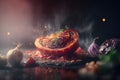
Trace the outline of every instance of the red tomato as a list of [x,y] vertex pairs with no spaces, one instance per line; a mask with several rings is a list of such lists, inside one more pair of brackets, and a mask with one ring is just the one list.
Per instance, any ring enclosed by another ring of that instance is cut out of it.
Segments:
[[79,46],[76,51],[75,52],[75,53],[79,54],[83,51],[82,50]]
[[[72,41],[66,41],[67,44],[67,42],[69,43],[65,46],[61,48],[54,48],[54,49],[43,46],[40,44],[41,41],[47,37],[41,37],[36,39],[35,41],[35,45],[37,48],[39,50],[43,53],[48,55],[52,55],[61,56],[69,54],[74,52],[78,47],[79,46],[78,41],[78,35],[77,31],[76,31],[72,29],[66,29],[68,30],[64,30],[62,33],[63,37],[65,33],[66,34],[68,32],[69,32],[72,39]],[[65,34],[65,36],[66,36],[66,35]]]
[[36,62],[31,56],[26,63],[25,66],[27,67],[31,67],[36,65]]

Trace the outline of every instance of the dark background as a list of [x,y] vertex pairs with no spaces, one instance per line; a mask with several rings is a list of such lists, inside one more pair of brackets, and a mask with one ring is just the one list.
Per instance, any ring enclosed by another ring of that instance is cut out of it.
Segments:
[[[67,17],[63,22],[61,25],[68,24],[73,27],[77,25],[81,25],[81,21],[83,23],[87,17],[90,18],[88,21],[93,20],[94,22],[92,34],[94,36],[98,36],[104,39],[115,38],[120,38],[120,25],[119,20],[120,18],[119,13],[120,15],[119,8],[119,0],[31,0],[32,6],[33,4],[33,9],[36,15],[34,16],[36,21],[37,17],[39,20],[39,9],[42,4],[43,11],[42,9],[42,12],[45,20],[51,20],[51,19],[55,13],[55,12],[59,12],[59,11],[61,8],[66,11]],[[106,22],[102,22],[102,18],[106,18]],[[66,7],[63,7],[64,6]]]
[[[119,17],[120,12],[119,7],[120,7],[119,2],[119,0],[14,0],[8,1],[10,0],[3,1],[1,0],[0,3],[0,7],[2,4],[2,6],[0,10],[1,11],[3,12],[3,20],[0,17],[0,21],[0,43],[2,47],[5,46],[12,46],[16,41],[23,43],[26,47],[34,46],[34,42],[36,38],[42,35],[42,36],[53,32],[65,27],[66,26],[76,29],[79,33],[80,39],[79,43],[80,42],[84,45],[89,46],[94,37],[99,37],[98,43],[100,43],[101,44],[104,40],[112,38],[120,38],[120,15]],[[1,25],[2,23],[1,21],[3,21],[3,25],[4,24],[8,24],[7,26],[3,26]],[[101,18],[105,18],[106,20],[104,23]],[[7,35],[7,31],[11,33],[11,35]],[[13,14],[13,17],[11,17],[11,14]],[[14,18],[13,19],[13,20],[10,19]],[[12,22],[12,23],[10,22],[11,20]],[[44,27],[47,26],[47,28]],[[50,28],[49,26],[50,23]]]

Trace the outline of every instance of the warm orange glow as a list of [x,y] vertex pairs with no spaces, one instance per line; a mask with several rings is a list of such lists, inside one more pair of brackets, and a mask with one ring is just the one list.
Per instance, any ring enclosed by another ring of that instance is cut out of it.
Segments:
[[[51,34],[50,36],[40,37],[35,40],[35,45],[39,51],[42,51],[40,52],[45,54],[49,55],[47,54],[51,55],[55,55],[59,56],[64,55],[71,53],[73,53],[78,47],[78,35],[77,31],[70,29],[67,30],[66,29],[63,33],[65,34],[64,35],[68,32],[69,32],[73,33],[71,38],[73,38],[71,40],[73,41],[65,42],[69,44],[67,44],[63,47],[61,48],[57,48],[55,49],[49,48],[45,46],[42,46],[47,43],[49,43],[46,41],[48,41],[55,38],[59,37],[60,34],[54,33],[56,34]],[[42,45],[40,44],[42,41]]]
[[102,18],[102,22],[106,22],[106,18]]
[[12,34],[9,32],[7,32],[8,37],[10,35]]
[[59,34],[52,34],[46,37],[50,39],[54,38],[58,38]]

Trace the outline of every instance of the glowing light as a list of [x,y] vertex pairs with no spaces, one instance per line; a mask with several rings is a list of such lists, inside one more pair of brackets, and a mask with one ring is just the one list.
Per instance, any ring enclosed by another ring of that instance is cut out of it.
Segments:
[[102,22],[106,22],[106,18],[102,18]]
[[9,32],[7,32],[7,35],[10,36],[12,34]]
[[47,26],[44,26],[44,28],[47,28]]

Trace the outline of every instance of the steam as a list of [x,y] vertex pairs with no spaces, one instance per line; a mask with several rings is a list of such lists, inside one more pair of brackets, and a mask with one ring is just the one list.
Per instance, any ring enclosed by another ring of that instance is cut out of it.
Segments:
[[35,29],[34,34],[37,36],[35,37],[42,36],[58,31],[59,30],[60,30],[62,24],[65,20],[67,18],[67,14],[66,7],[64,4],[58,5],[57,6],[57,7],[52,6],[53,9],[49,8],[50,9],[46,9],[50,12],[44,12],[44,10],[43,10],[45,6],[43,5],[44,3],[39,5],[42,5],[39,7],[44,7],[42,9],[40,8],[36,8],[36,12],[38,14],[34,16],[39,17],[34,19],[35,23],[34,21],[35,26],[34,26],[36,30]]
[[[35,46],[33,45],[34,41],[37,37],[44,36],[59,30],[59,29],[63,28],[63,26],[67,21],[70,15],[70,14],[67,10],[67,6],[66,8],[65,4],[61,4],[56,7],[55,6],[51,6],[54,8],[48,11],[51,11],[49,12],[44,13],[44,7],[42,3],[40,2],[39,4],[40,6],[33,5],[29,2],[26,0],[2,0],[0,3],[0,11],[1,15],[0,16],[0,44],[2,44],[2,46],[9,46],[13,45],[14,42],[19,42],[23,43],[23,45],[27,46],[27,44],[30,48],[30,46],[29,44],[33,44],[31,46]],[[79,40],[80,46],[81,46],[86,49],[92,41],[92,37],[91,32],[92,34],[92,28],[94,23],[89,20],[84,21],[84,19],[82,22],[80,21],[81,24],[75,24],[74,28],[79,32],[80,42]],[[36,11],[33,10],[35,9]],[[68,24],[69,26],[69,23]]]
[[79,43],[81,47],[87,50],[90,44],[92,43],[93,39],[92,33],[94,22],[83,22],[81,26],[80,24],[80,27],[76,27],[75,29],[79,32]]
[[[0,11],[1,15],[0,16],[0,22],[1,20],[0,26],[0,30],[1,34],[0,37],[2,46],[8,45],[12,45],[15,42],[22,42],[24,40],[29,39],[32,34],[32,29],[33,31],[32,24],[32,12],[30,4],[27,2],[25,1],[27,0],[2,0],[1,2]],[[7,35],[9,31],[10,35],[9,36]]]

